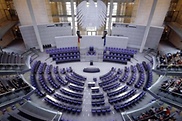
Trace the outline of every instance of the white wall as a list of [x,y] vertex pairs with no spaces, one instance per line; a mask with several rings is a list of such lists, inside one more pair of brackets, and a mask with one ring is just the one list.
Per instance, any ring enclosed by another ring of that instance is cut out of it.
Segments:
[[77,36],[56,36],[55,39],[56,47],[58,48],[69,47],[73,47],[78,46],[78,40]]
[[14,5],[16,9],[19,19],[19,20],[22,26],[23,25],[31,25],[32,23],[31,17],[29,12],[28,7],[26,0],[13,0]]
[[103,41],[102,36],[82,36],[82,38],[80,42],[80,47],[83,48],[87,48],[91,46],[94,46],[95,48],[102,49],[103,48],[103,44],[104,40]]
[[[59,23],[55,24],[44,24],[38,25],[38,28],[41,40],[43,45],[48,44],[53,44],[51,45],[56,46],[55,39],[56,36],[71,36],[72,34],[71,26],[70,23]],[[29,26],[20,26],[20,30],[23,37],[24,42],[26,46],[26,48],[36,47],[39,48],[38,45],[35,33],[32,25],[27,25]],[[58,25],[62,24],[62,26],[60,26]]]
[[[112,31],[112,36],[121,36],[128,37],[128,47],[140,48],[141,44],[143,39],[144,33],[146,26],[142,25],[126,24],[119,23],[115,23],[115,26],[111,27],[113,28]],[[150,26],[149,34],[147,38],[147,40],[145,46],[147,48],[156,48],[159,42],[163,31],[163,27],[158,27],[152,26],[151,28]]]
[[[47,4],[47,0],[31,0],[32,5],[36,21],[39,24],[52,22],[51,21],[49,18],[49,15],[48,10],[51,10],[46,7],[50,7]],[[18,15],[21,25],[31,25],[32,23],[31,17],[29,11],[28,6],[26,0],[13,0],[16,10],[18,14]]]
[[[136,17],[134,21],[134,24],[146,25],[149,17],[150,12],[153,2],[153,0],[139,0],[139,6],[137,12]],[[158,0],[154,14],[151,24],[153,26],[160,26],[160,28],[163,24],[164,19],[168,10],[170,3],[171,0]]]
[[107,36],[106,41],[107,39],[106,43],[106,47],[112,47],[121,48],[125,48],[123,49],[127,48],[128,44],[128,37],[123,37],[111,36]]
[[172,0],[158,0],[156,8],[154,14],[153,18],[151,22],[151,25],[154,26],[162,26],[163,25],[163,21],[164,21],[166,15],[170,5],[170,1]]
[[[80,47],[81,49],[90,48],[88,47],[93,46],[95,48],[99,49],[103,49],[104,45],[103,46],[104,42],[104,39],[103,41],[102,36],[82,36],[82,39],[80,41]],[[58,48],[63,47],[67,47],[78,46],[78,43],[77,36],[58,36],[60,37],[55,37],[55,41],[57,49]],[[121,37],[111,36],[107,36],[106,39],[106,46],[111,47],[126,48],[128,43],[128,38],[126,37]]]
[[153,0],[139,0],[138,6],[139,4],[138,9],[136,15],[136,17],[134,21],[134,24],[145,25],[146,25],[149,17],[150,11],[152,6]]

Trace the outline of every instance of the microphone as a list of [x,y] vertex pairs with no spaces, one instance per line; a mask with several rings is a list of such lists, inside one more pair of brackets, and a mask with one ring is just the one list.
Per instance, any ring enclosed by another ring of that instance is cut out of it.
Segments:
[[77,34],[78,38],[82,38],[81,34],[80,36],[80,31],[77,31]]
[[104,31],[102,39],[104,39],[106,37],[107,33],[107,31]]

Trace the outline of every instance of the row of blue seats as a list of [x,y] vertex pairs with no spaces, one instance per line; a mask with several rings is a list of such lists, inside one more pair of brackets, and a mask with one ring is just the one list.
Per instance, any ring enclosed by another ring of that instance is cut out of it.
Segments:
[[60,84],[64,86],[68,84],[68,81],[67,81],[62,78],[63,77],[59,75],[59,73],[55,74],[55,77]]
[[59,109],[59,110],[63,110],[68,112],[68,113],[72,112],[73,113],[81,113],[82,112],[82,108],[80,107],[75,107],[68,105],[61,104],[57,102],[56,102],[51,99],[47,97],[43,99],[45,100],[44,101],[53,106]]
[[136,66],[138,70],[140,73],[144,73],[145,70],[144,69],[143,65],[138,63],[137,62]]
[[77,98],[82,98],[83,97],[83,93],[79,93],[66,88],[62,87],[60,90],[60,92],[61,92],[66,95]]
[[120,94],[124,92],[128,89],[128,86],[121,86],[117,88],[116,89],[109,92],[107,92],[107,96],[110,97]]
[[101,83],[107,82],[107,81],[111,80],[117,76],[117,72],[116,74],[114,71],[112,72],[106,77],[99,80],[103,81]]
[[146,62],[144,61],[142,61],[142,64],[146,72],[147,70],[148,72],[148,66]]
[[105,86],[112,83],[117,81],[119,79],[119,75],[117,74],[114,75],[106,80],[99,83],[99,85],[100,87]]
[[92,94],[92,98],[93,100],[96,99],[103,99],[104,97],[103,93],[99,94]]
[[73,80],[80,82],[83,82],[83,84],[85,80],[83,80],[83,78],[78,77],[72,73],[70,73],[68,74],[67,72],[66,76],[67,76]]
[[140,73],[139,78],[135,85],[135,88],[141,88],[143,85],[145,81],[145,74],[144,73]]
[[131,56],[131,55],[122,54],[118,53],[108,52],[110,53],[105,52],[107,53],[103,53],[103,57],[104,56],[112,58],[110,57],[115,58],[122,59],[120,58],[127,59],[129,61],[130,61],[132,57]]
[[82,76],[78,74],[73,71],[71,74],[74,78],[84,81],[86,81],[87,78]]
[[41,91],[39,85],[37,83],[36,76],[35,78],[35,73],[36,73],[41,62],[39,61],[35,61],[32,66],[30,77],[30,80],[33,87],[35,87],[35,91],[38,96],[40,97],[44,97],[46,94]]
[[110,62],[121,63],[127,65],[127,62],[128,60],[124,58],[121,58],[117,57],[119,58],[115,57],[111,57],[104,55],[103,57],[103,61],[106,62]]
[[35,91],[38,96],[40,97],[44,97],[46,94],[41,91],[39,86],[38,85],[36,80],[35,75],[31,74],[30,76],[30,80],[33,87],[35,87]]
[[73,72],[74,75],[82,79],[82,80],[86,80],[87,78],[83,76],[78,74],[75,72]]
[[140,94],[133,99],[124,103],[120,104],[118,104],[114,105],[114,109],[117,111],[121,111],[120,110],[122,111],[128,108],[133,106],[139,101],[143,98],[144,98],[145,94],[145,92],[141,92]]
[[42,88],[47,92],[47,93],[52,94],[56,91],[52,89],[46,84],[46,81],[44,77],[44,75],[40,74],[39,75],[39,79],[38,79]]
[[130,86],[133,85],[136,80],[136,76],[137,78],[136,73],[137,72],[133,72],[131,75],[130,79],[126,84]]
[[58,66],[54,66],[56,67],[53,67],[53,70],[54,74],[58,74],[59,73]]
[[117,74],[121,74],[120,75],[123,73],[123,69],[118,68],[117,73]]
[[71,56],[69,57],[56,58],[56,60],[55,58],[56,64],[67,62],[73,62],[80,61],[80,56]]
[[151,68],[149,64],[147,64],[148,71],[147,72],[147,79],[144,87],[147,88],[149,88],[152,84],[153,80],[153,76]]
[[77,47],[67,47],[63,48],[57,48],[47,49],[46,52],[48,54],[63,53],[72,52],[79,51],[79,48]]
[[[62,71],[65,72],[72,73],[73,71],[71,67],[69,67],[65,69],[66,68],[64,68],[59,71],[62,72]],[[64,74],[66,73],[61,73]]]
[[54,97],[57,99],[66,103],[68,103],[76,105],[81,105],[82,104],[82,100],[77,99],[73,98],[60,94],[56,93],[55,95],[54,93]]
[[74,91],[81,92],[83,92],[84,88],[84,87],[79,86],[69,83],[71,84],[67,87],[70,89]]
[[124,94],[121,93],[120,95],[113,97],[109,98],[108,100],[110,104],[117,103],[125,100],[133,96],[134,94],[135,96],[136,91],[137,90],[133,89],[129,91]]
[[80,53],[79,49],[74,47],[73,48],[69,47],[71,48],[62,48],[47,50],[47,52],[52,59],[56,61],[56,64],[67,62],[71,62],[80,61]]
[[103,99],[99,100],[92,100],[92,106],[98,106],[105,105],[105,100]]
[[93,87],[91,88],[92,92],[93,93],[99,93],[100,92],[99,87]]
[[50,84],[53,88],[58,89],[60,88],[60,85],[56,83],[52,75],[51,74],[47,74],[47,79]]
[[60,71],[61,74],[66,74],[68,72],[72,71],[71,66],[69,69],[61,68]]
[[129,49],[120,48],[112,47],[106,47],[105,50],[116,51],[122,52],[126,53],[124,52],[129,52],[133,54],[136,54],[137,52],[137,50]]
[[38,70],[39,66],[41,63],[41,61],[35,61],[32,66],[31,68],[31,72],[32,74],[36,74]]
[[130,68],[132,73],[136,73],[137,69],[137,67],[135,65],[131,65]]
[[125,67],[123,76],[120,78],[120,82],[126,82],[129,76],[129,69],[130,71],[129,67]]
[[38,70],[38,74],[44,74],[47,64],[45,63],[41,63],[39,66]]
[[118,82],[115,83],[110,85],[104,86],[103,85],[103,90],[106,91],[107,91],[111,90],[120,86],[120,83]]
[[65,53],[55,54],[51,55],[52,59],[55,60],[57,58],[61,58],[66,57],[64,58],[68,57],[79,56],[80,54],[80,52],[73,52],[69,53]]
[[91,111],[93,115],[96,114],[100,115],[101,114],[110,113],[111,111],[110,106],[103,106],[105,107],[92,108]]
[[109,73],[108,73],[104,76],[101,78],[100,76],[100,79],[101,81],[108,80],[108,78],[112,78],[113,77],[115,72],[113,71],[109,71]]
[[60,52],[49,54],[49,56],[55,59],[55,58],[68,57],[72,56],[76,56],[80,55],[80,52],[78,51],[74,51],[70,52],[62,52],[64,53]]
[[51,65],[47,65],[46,70],[46,74],[51,74],[52,72],[53,66]]
[[101,79],[99,80],[104,80],[109,77],[113,75],[115,70],[115,68],[113,66],[110,71],[107,73],[99,77]]
[[82,82],[72,78],[67,74],[65,77],[66,80],[71,83],[75,84],[79,86],[84,86],[84,82]]

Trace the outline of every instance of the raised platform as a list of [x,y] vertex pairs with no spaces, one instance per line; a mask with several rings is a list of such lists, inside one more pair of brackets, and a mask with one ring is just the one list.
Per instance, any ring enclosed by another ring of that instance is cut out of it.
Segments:
[[84,67],[83,72],[90,73],[96,73],[100,72],[100,69],[99,68],[91,67],[87,67],[89,68],[85,68]]

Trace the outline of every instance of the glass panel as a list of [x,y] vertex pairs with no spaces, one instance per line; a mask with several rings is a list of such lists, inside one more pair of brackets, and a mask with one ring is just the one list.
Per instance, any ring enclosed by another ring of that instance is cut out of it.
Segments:
[[93,34],[91,32],[87,31],[87,35],[91,36]]
[[92,35],[95,36],[96,34],[95,30],[93,33],[92,31]]
[[112,15],[116,15],[117,11],[117,3],[115,1],[113,4],[113,11]]

